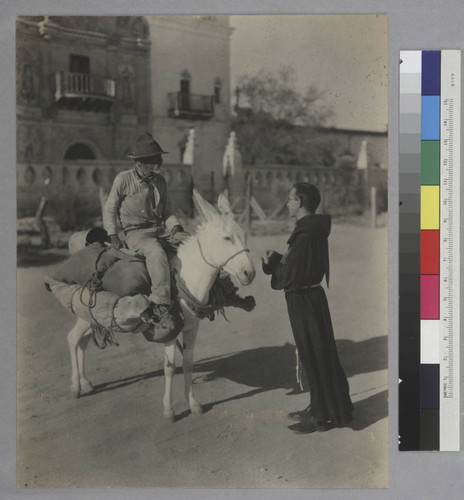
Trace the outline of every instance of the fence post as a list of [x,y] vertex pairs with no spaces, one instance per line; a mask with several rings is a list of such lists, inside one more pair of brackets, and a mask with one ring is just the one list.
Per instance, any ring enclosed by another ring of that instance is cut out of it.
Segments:
[[188,211],[189,209],[188,217],[191,219],[195,218],[194,217],[194,204],[193,197],[194,181],[193,177],[192,168],[190,168],[190,179],[188,197]]
[[216,172],[212,171],[210,173],[210,179],[211,195],[211,199],[214,204],[216,194],[215,191],[215,173]]
[[371,186],[370,192],[371,196],[371,228],[375,229],[377,225],[377,203],[376,188],[375,186]]
[[245,214],[245,222],[246,232],[249,233],[251,232],[251,208],[252,186],[252,177],[250,172],[247,173],[246,181],[245,204],[244,210]]
[[40,231],[42,241],[42,245],[46,248],[50,248],[50,238],[49,234],[48,229],[43,219],[43,214],[47,205],[48,201],[46,197],[41,197],[40,203],[35,215]]

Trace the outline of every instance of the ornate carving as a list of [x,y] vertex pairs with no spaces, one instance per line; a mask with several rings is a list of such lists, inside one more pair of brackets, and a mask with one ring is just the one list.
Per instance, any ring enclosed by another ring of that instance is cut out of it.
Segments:
[[17,154],[19,162],[40,162],[42,158],[42,142],[40,129],[33,126],[27,127],[19,127],[17,135]]
[[138,38],[142,38],[144,39],[148,38],[149,31],[147,21],[141,17],[137,17],[132,20],[131,27],[131,35]]
[[16,82],[17,100],[18,104],[32,104],[36,102],[38,97],[39,71],[37,63],[37,57],[34,58],[29,51],[24,48],[18,50],[16,62],[16,68],[17,78]]
[[147,39],[149,35],[149,29],[147,21],[142,17],[116,16],[50,16],[49,21],[58,26],[78,31],[105,34],[109,36],[112,41],[118,40],[122,37],[126,37]]
[[25,172],[24,179],[26,183],[26,184],[31,185],[35,182],[36,176],[35,170],[34,170],[32,166],[28,166]]
[[44,19],[38,23],[39,33],[43,38],[47,41],[51,39],[51,36],[53,24],[50,20],[50,16],[44,16]]
[[119,77],[118,81],[119,87],[117,94],[123,107],[127,108],[131,108],[134,106],[135,98],[135,87],[134,70],[132,66],[128,64],[123,64],[119,66]]
[[129,16],[118,16],[116,19],[116,23],[118,30],[122,30],[124,31],[128,29],[130,18]]

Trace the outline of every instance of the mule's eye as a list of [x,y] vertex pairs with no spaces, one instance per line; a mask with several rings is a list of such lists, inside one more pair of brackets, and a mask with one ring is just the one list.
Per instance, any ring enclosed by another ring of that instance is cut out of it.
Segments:
[[232,238],[227,236],[225,237],[224,238],[225,241],[229,241],[232,242]]

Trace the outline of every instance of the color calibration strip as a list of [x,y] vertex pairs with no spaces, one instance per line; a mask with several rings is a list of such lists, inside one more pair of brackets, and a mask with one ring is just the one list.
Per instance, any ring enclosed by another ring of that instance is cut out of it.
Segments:
[[400,106],[399,185],[400,189],[399,242],[399,350],[399,450],[426,450],[459,451],[460,441],[459,284],[460,135],[460,51],[445,50],[441,51],[401,51],[400,56]]

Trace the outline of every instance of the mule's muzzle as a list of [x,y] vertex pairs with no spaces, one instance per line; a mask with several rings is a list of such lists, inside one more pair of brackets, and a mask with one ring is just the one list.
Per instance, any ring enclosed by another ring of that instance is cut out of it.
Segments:
[[252,269],[246,269],[238,273],[236,273],[236,276],[241,285],[248,286],[254,279],[256,275],[256,272],[254,268],[250,268]]

